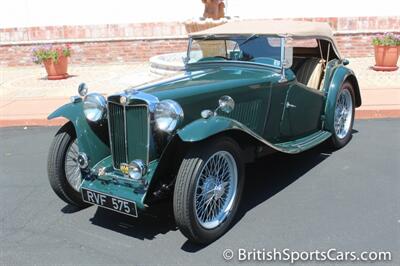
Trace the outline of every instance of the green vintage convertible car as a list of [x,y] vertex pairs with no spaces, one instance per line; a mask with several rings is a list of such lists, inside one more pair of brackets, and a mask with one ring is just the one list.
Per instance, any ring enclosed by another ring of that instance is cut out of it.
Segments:
[[64,117],[70,120],[56,134],[50,149],[48,160],[48,173],[51,186],[57,195],[67,203],[81,207],[93,204],[134,217],[161,200],[172,197],[174,214],[177,226],[189,240],[199,243],[211,243],[228,230],[238,209],[245,178],[245,164],[261,156],[275,152],[294,154],[307,150],[325,141],[329,141],[334,148],[342,148],[351,139],[355,108],[361,105],[360,89],[354,73],[347,67],[348,61],[341,57],[328,24],[296,21],[236,21],[190,35],[184,73],[166,80],[133,88],[106,97],[97,93],[89,93],[86,84],[79,85],[78,95],[71,98],[71,103],[64,105],[50,115],[49,119]]

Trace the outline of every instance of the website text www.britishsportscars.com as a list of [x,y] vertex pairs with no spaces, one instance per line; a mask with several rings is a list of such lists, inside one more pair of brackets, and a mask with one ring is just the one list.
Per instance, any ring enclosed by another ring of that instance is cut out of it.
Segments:
[[343,251],[333,248],[325,250],[299,251],[292,250],[288,248],[280,250],[276,249],[269,250],[265,249],[250,249],[239,248],[235,250],[229,249],[225,249],[222,253],[223,258],[227,261],[234,260],[244,262],[248,261],[251,262],[257,261],[272,262],[284,262],[295,263],[300,261],[304,262],[308,261],[315,262],[371,262],[377,262],[392,261],[392,253],[389,251],[363,251],[359,252],[353,251]]

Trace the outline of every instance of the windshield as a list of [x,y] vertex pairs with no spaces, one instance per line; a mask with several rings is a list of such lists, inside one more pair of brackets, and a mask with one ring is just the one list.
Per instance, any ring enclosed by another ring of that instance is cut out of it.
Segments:
[[188,63],[208,62],[215,61],[241,61],[265,64],[279,68],[281,65],[281,51],[280,38],[254,35],[247,36],[231,36],[222,38],[198,39],[193,39],[188,54]]

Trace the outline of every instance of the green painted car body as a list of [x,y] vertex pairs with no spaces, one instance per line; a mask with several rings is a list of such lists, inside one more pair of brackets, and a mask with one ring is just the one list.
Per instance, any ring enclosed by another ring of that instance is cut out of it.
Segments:
[[[108,97],[108,102],[119,102],[123,96],[128,98],[128,104],[145,105],[149,103],[143,99],[148,97],[156,102],[171,99],[182,107],[184,118],[177,128],[170,134],[158,131],[154,124],[151,109],[148,123],[145,117],[134,117],[133,110],[125,119],[126,153],[139,154],[136,150],[147,151],[142,157],[149,156],[145,159],[148,170],[140,183],[126,177],[113,163],[112,140],[110,143],[110,133],[115,134],[116,123],[110,124],[110,113],[103,121],[95,123],[88,121],[84,115],[82,99],[63,106],[50,115],[49,119],[64,117],[71,121],[76,131],[79,150],[87,154],[89,158],[89,171],[83,174],[82,187],[136,202],[139,209],[144,209],[160,196],[163,191],[173,186],[174,174],[189,146],[201,142],[206,146],[207,140],[216,136],[227,135],[235,139],[244,150],[248,151],[250,159],[256,157],[261,150],[271,152],[298,153],[316,146],[331,136],[333,129],[334,109],[338,92],[344,82],[348,81],[353,84],[355,96],[355,107],[361,106],[361,97],[355,74],[338,58],[333,58],[326,66],[323,86],[320,90],[312,89],[297,81],[295,73],[289,67],[285,72],[285,79],[283,83],[281,69],[264,65],[238,62],[211,61],[188,65],[184,73],[176,77],[156,83],[149,84]],[[236,102],[232,112],[228,113],[217,111],[209,117],[202,118],[201,113],[205,110],[214,111],[218,105],[218,101],[223,95],[228,95]],[[148,142],[141,143],[140,140],[146,138],[145,133],[149,131]],[[111,112],[109,104],[107,112]]]

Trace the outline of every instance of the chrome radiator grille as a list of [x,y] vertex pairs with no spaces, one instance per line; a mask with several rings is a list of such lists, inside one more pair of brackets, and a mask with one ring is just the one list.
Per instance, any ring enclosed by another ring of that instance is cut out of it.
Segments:
[[149,136],[149,124],[148,107],[145,105],[123,105],[111,102],[108,102],[110,143],[114,167],[119,169],[121,163],[128,163],[135,159],[141,159],[146,163],[148,162]]

